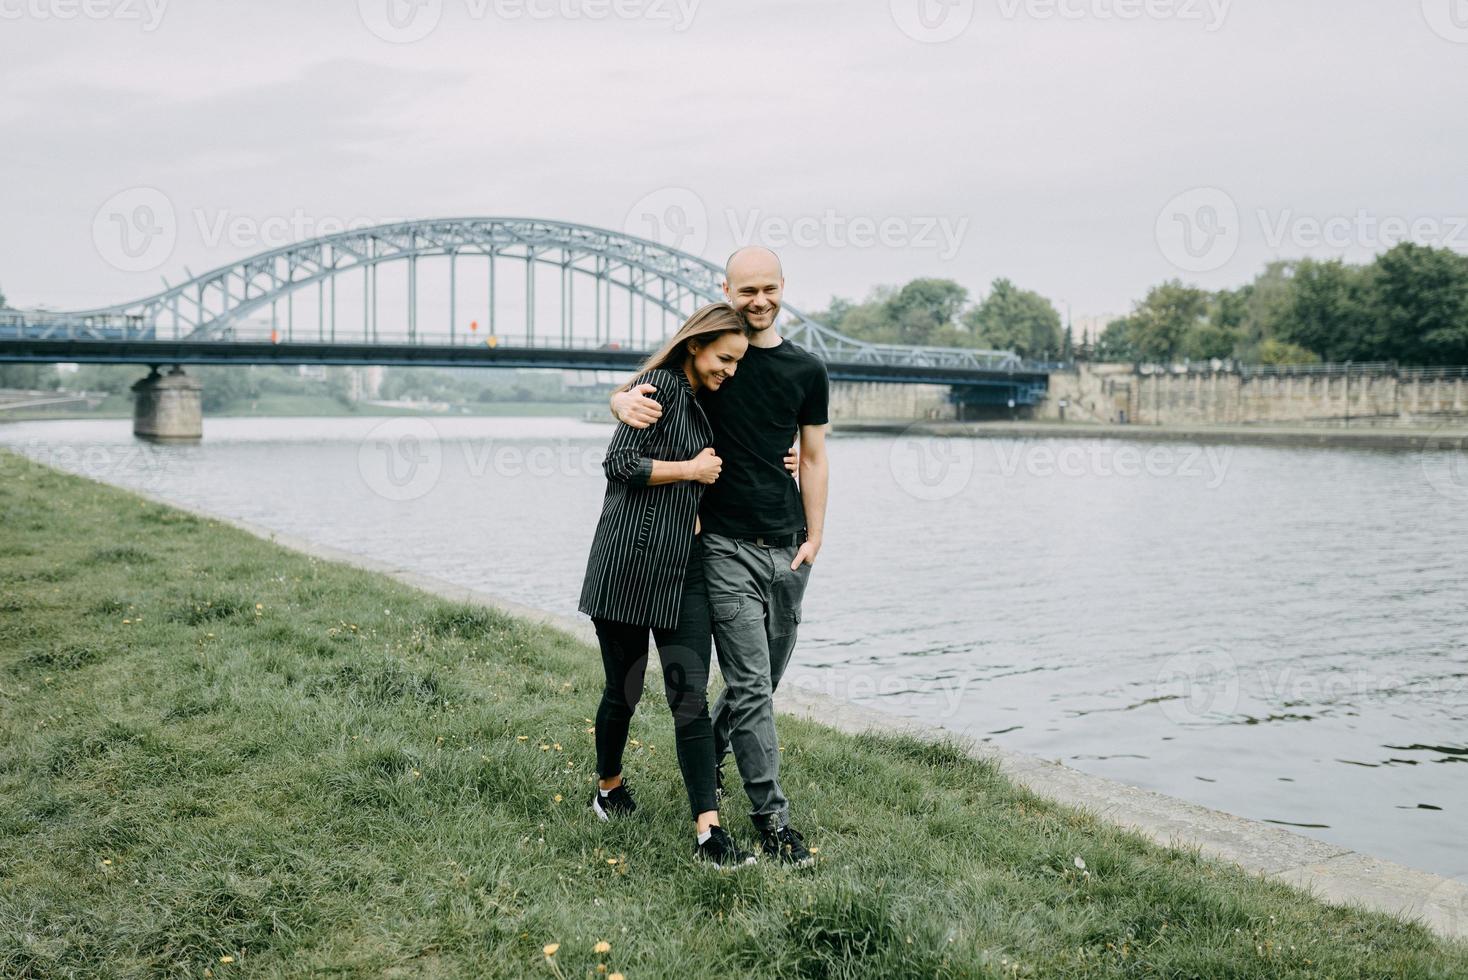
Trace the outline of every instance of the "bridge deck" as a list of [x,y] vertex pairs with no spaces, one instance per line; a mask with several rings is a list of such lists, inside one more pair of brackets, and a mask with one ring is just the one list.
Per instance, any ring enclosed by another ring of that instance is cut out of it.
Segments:
[[[265,342],[0,339],[0,362],[130,363],[147,365],[194,364],[273,364],[376,365],[429,367],[474,366],[490,368],[552,368],[578,370],[631,371],[645,358],[645,352],[616,348],[573,349],[377,343],[307,342]],[[827,362],[831,380],[948,385],[960,388],[1044,388],[1049,378],[1044,372],[1029,370],[983,370],[930,366]]]

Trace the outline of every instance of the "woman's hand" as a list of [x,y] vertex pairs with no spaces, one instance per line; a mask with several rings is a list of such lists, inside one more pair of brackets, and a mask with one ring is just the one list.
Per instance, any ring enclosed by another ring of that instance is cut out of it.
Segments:
[[718,478],[721,472],[722,462],[712,447],[707,447],[695,458],[689,462],[690,474],[690,479],[705,484],[713,484]]

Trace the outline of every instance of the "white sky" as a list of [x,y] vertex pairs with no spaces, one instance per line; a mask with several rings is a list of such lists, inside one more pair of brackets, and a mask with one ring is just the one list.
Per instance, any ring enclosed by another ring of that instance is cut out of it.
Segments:
[[[1152,284],[1175,275],[1215,288],[1247,281],[1274,255],[1364,258],[1383,247],[1375,221],[1417,221],[1409,236],[1468,251],[1468,12],[1458,0],[791,0],[616,0],[630,16],[593,20],[594,0],[0,0],[0,284],[13,305],[77,308],[136,299],[174,282],[333,222],[461,215],[532,215],[642,232],[640,212],[684,217],[667,231],[719,261],[751,227],[786,259],[788,302],[808,310],[918,276],[953,277],[978,296],[1001,275],[1085,314],[1122,312]],[[135,187],[157,188],[172,208],[176,240],[152,269],[123,272],[93,226],[100,208]],[[1240,217],[1224,214],[1225,242],[1193,272],[1157,225],[1172,198],[1195,188],[1219,188]],[[416,43],[389,44],[370,31],[390,2],[430,20],[441,3],[437,27]],[[969,24],[949,41],[926,44],[904,33],[922,2],[937,32]],[[854,245],[847,229],[857,218],[888,223],[891,244]],[[816,223],[806,244],[768,240],[798,220]],[[1334,244],[1315,242],[1309,219],[1333,219]]]

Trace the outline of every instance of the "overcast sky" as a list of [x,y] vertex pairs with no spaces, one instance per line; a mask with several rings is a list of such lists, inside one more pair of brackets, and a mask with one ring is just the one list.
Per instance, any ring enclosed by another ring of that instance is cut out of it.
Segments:
[[[744,239],[772,243],[786,260],[788,302],[808,310],[918,276],[953,277],[978,297],[1001,275],[1085,314],[1123,312],[1152,284],[1175,275],[1213,288],[1244,282],[1273,256],[1367,257],[1401,236],[1468,250],[1468,4],[1446,0],[857,0],[766,3],[736,0],[0,0],[0,285],[13,305],[81,308],[138,298],[195,273],[343,222],[460,215],[552,217],[659,237],[718,260]],[[169,235],[143,256],[118,252],[116,214],[169,221]]]

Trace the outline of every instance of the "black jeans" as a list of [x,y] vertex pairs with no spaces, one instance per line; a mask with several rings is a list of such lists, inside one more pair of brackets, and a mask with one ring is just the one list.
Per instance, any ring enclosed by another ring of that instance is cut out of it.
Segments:
[[594,723],[598,774],[604,779],[620,774],[631,718],[643,693],[650,631],[656,642],[663,671],[666,698],[674,718],[678,759],[693,816],[716,809],[713,734],[706,694],[711,656],[711,624],[700,537],[695,537],[689,558],[677,627],[668,630],[593,617],[604,666],[605,685]]

